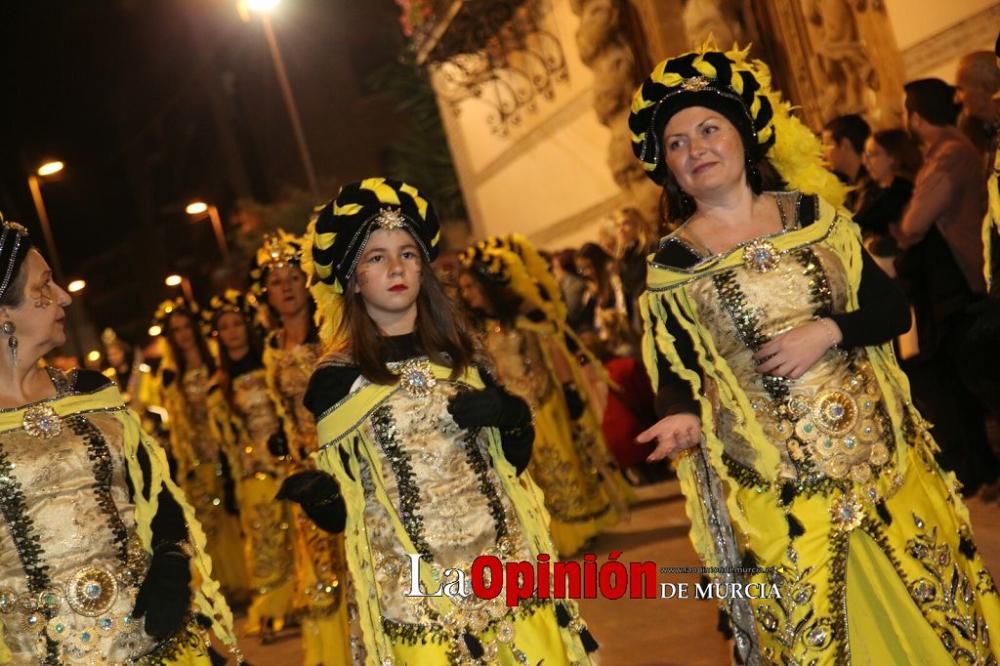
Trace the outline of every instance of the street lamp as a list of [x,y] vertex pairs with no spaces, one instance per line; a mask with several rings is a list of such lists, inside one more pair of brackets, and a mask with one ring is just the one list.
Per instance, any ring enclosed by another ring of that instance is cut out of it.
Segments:
[[216,206],[208,204],[202,201],[196,201],[188,204],[185,209],[185,212],[193,217],[197,217],[207,213],[211,221],[218,246],[221,254],[224,261],[228,259],[228,248],[222,224],[221,216]]
[[86,286],[85,280],[81,279],[77,279],[69,282],[67,286],[67,292],[74,294],[81,292]]
[[[62,161],[54,160],[40,164],[35,173],[28,174],[27,182],[45,239],[48,257],[57,284],[65,285],[62,267],[47,211],[42,197],[41,186],[41,179],[61,172],[65,166]],[[75,315],[76,308],[71,306],[66,310],[74,349],[74,354],[78,359],[82,356],[83,350],[78,330],[77,319]]]
[[186,277],[176,274],[170,274],[165,279],[165,284],[170,287],[181,286],[184,297],[190,302],[194,302],[193,292],[190,281]]
[[314,198],[319,200],[319,192],[314,168],[306,140],[299,113],[286,72],[278,43],[271,24],[270,13],[279,4],[280,0],[245,0],[245,7],[259,14],[272,58],[276,73],[295,136],[298,150],[307,179],[310,191]]

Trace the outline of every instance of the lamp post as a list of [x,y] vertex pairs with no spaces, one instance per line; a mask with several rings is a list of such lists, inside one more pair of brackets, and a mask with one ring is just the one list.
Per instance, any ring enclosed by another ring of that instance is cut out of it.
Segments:
[[[61,262],[48,215],[41,192],[41,179],[62,172],[65,166],[62,161],[55,160],[41,164],[34,173],[29,174],[27,179],[28,185],[45,240],[48,257],[57,284],[72,287],[65,282]],[[83,354],[83,349],[78,328],[76,312],[80,305],[75,306],[71,303],[67,310],[67,314],[74,354],[79,362]],[[79,294],[85,286],[85,282],[81,280],[76,280],[77,290],[69,289],[70,293]]]
[[269,48],[282,94],[290,119],[295,137],[299,154],[305,171],[310,191],[314,198],[318,200],[319,196],[317,181],[313,164],[306,140],[299,113],[286,72],[279,47],[270,18],[270,14],[279,4],[281,0],[245,0],[245,7],[250,10],[260,15],[262,25]]
[[64,163],[60,161],[50,161],[39,166],[35,173],[28,175],[28,184],[45,239],[50,261],[57,283],[64,285],[62,268],[46,208],[42,197],[40,177],[46,177],[61,172],[64,167]]
[[165,284],[170,287],[175,287],[180,286],[185,299],[190,302],[194,302],[193,291],[190,281],[185,277],[178,274],[170,274],[165,279]]
[[196,218],[207,213],[212,225],[215,236],[223,261],[227,261],[229,256],[228,249],[221,218],[217,207],[201,201],[196,201],[186,205],[185,212],[189,215]]

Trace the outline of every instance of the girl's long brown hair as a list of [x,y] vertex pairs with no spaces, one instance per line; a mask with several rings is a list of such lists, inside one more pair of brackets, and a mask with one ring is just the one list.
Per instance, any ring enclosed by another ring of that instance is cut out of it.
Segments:
[[[467,320],[445,293],[431,266],[422,260],[420,290],[417,301],[416,335],[422,349],[433,363],[452,368],[451,379],[457,379],[478,359],[477,346]],[[389,385],[398,382],[398,375],[389,370],[386,363],[390,350],[386,339],[370,316],[360,293],[355,293],[356,272],[348,282],[344,300],[345,306],[340,334],[345,343],[330,355],[334,357],[347,357],[359,366],[363,376],[373,383]]]

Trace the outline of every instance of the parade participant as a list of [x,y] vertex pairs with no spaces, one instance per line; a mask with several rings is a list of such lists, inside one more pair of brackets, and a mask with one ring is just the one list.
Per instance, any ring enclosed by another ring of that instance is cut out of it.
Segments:
[[101,335],[101,340],[105,351],[106,367],[103,373],[116,383],[126,403],[131,404],[132,400],[137,397],[142,376],[140,368],[142,357],[138,352],[133,353],[130,345],[117,336],[116,332],[110,328],[106,328]]
[[458,281],[465,305],[484,323],[483,343],[496,364],[497,376],[513,394],[528,402],[535,416],[534,451],[529,469],[532,477],[542,490],[551,521],[549,526],[553,541],[561,557],[571,557],[603,529],[617,522],[627,510],[623,478],[609,457],[601,428],[601,421],[577,387],[585,384],[582,368],[566,342],[581,350],[565,323],[565,311],[554,276],[549,275],[548,284],[535,282],[517,250],[538,254],[523,238],[517,243],[501,238],[490,238],[462,253],[463,271]]
[[[302,403],[309,379],[321,354],[321,346],[313,319],[315,306],[306,284],[306,275],[303,271],[304,248],[301,239],[279,231],[276,235],[268,236],[257,254],[251,274],[251,292],[268,307],[268,317],[273,327],[264,343],[264,363],[272,399],[283,422],[283,436],[270,438],[271,453],[284,459],[285,474],[314,468],[311,456],[317,449],[315,419]],[[350,648],[343,539],[320,530],[298,507],[292,507],[292,516],[296,592],[295,607],[301,614],[305,666],[312,666],[348,663]]]
[[215,575],[229,599],[246,600],[248,595],[239,520],[232,484],[232,468],[233,452],[225,450],[226,445],[214,424],[228,420],[228,410],[219,382],[215,357],[200,328],[198,304],[178,298],[162,302],[153,318],[167,341],[167,352],[158,373],[158,395],[167,414],[170,441],[169,450],[178,484],[183,488],[206,532]]
[[218,424],[220,436],[230,441],[227,449],[235,453],[233,471],[244,539],[246,569],[253,598],[247,613],[246,632],[261,636],[262,642],[269,642],[292,614],[294,589],[294,570],[289,508],[287,504],[274,501],[283,473],[269,452],[267,442],[283,428],[269,393],[262,357],[262,346],[256,322],[256,298],[231,289],[210,299],[206,318],[218,342],[223,392],[230,407],[231,420]]
[[39,363],[43,356],[66,341],[64,322],[70,296],[55,282],[44,258],[35,250],[25,227],[0,219],[0,479],[3,531],[0,537],[0,664],[165,664],[210,665],[209,644],[193,614],[200,614],[237,656],[230,612],[213,579],[202,530],[179,488],[169,479],[164,451],[144,433],[114,384],[97,371],[76,370],[66,373]]
[[747,51],[718,52],[707,47],[660,63],[634,96],[629,122],[636,154],[652,179],[663,186],[668,211],[685,224],[663,240],[651,261],[644,315],[647,325],[644,349],[646,364],[668,414],[639,439],[658,441],[653,457],[676,455],[696,549],[708,565],[762,567],[750,580],[776,586],[781,598],[733,599],[728,605],[743,663],[920,663],[995,662],[1000,649],[988,629],[1000,622],[996,588],[974,545],[967,510],[956,492],[954,476],[939,469],[929,426],[911,405],[907,384],[888,342],[910,323],[904,298],[861,247],[859,230],[841,206],[845,190],[819,165],[819,143],[772,88],[765,64],[747,59]]
[[[432,666],[457,663],[569,665],[589,663],[586,648],[596,648],[571,603],[530,597],[511,609],[503,600],[445,596],[410,598],[404,593],[413,582],[435,590],[446,567],[468,570],[475,558],[486,554],[502,561],[527,560],[552,551],[536,486],[522,472],[530,456],[533,435],[529,407],[497,384],[487,371],[469,331],[429,267],[438,252],[439,225],[432,205],[412,185],[383,178],[373,178],[345,186],[336,199],[320,209],[314,226],[313,255],[323,338],[337,341],[311,380],[305,404],[317,415],[321,448],[317,471],[290,477],[282,488],[284,495],[299,502],[323,528],[344,533],[364,644],[363,663]],[[410,581],[410,553],[419,554],[418,580]]]

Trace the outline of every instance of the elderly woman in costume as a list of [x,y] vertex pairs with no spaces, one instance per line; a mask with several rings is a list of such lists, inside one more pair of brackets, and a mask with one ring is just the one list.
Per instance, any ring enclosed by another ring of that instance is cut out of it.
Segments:
[[[601,431],[601,418],[575,387],[588,384],[576,353],[585,353],[583,346],[567,326],[557,283],[540,255],[523,237],[494,238],[467,249],[461,256],[463,270],[458,279],[464,304],[484,323],[483,342],[495,364],[497,376],[512,393],[528,402],[535,416],[535,440],[529,472],[544,493],[553,541],[561,557],[571,557],[606,527],[615,524],[627,511],[624,481],[610,457]],[[592,365],[600,367],[599,361],[591,357]]]
[[163,450],[142,431],[114,384],[97,371],[76,370],[66,373],[40,365],[41,357],[67,340],[63,321],[71,297],[54,281],[46,261],[34,248],[25,227],[0,219],[0,507],[5,528],[0,535],[0,663],[33,664],[211,664],[208,645],[193,614],[203,614],[219,638],[235,649],[231,615],[212,578],[203,532],[181,492],[170,479]]
[[[303,266],[305,249],[301,239],[279,231],[276,235],[268,236],[257,254],[251,274],[251,292],[268,307],[268,319],[273,327],[264,343],[264,364],[272,401],[283,424],[281,432],[267,443],[271,453],[283,459],[284,474],[313,468],[311,455],[318,449],[314,417],[302,403],[309,379],[322,352],[314,318],[315,305],[306,285],[307,279]],[[350,651],[343,539],[320,530],[297,506],[292,508],[292,519],[296,589],[295,608],[301,615],[306,666],[347,663]]]
[[246,600],[249,595],[243,556],[243,546],[233,484],[235,450],[227,444],[215,424],[228,419],[228,406],[222,393],[215,356],[201,328],[200,309],[196,303],[179,298],[161,303],[154,317],[164,336],[168,351],[158,373],[157,392],[161,405],[167,412],[170,444],[169,448],[177,482],[183,488],[207,534],[215,574],[228,598]]
[[[976,663],[995,663],[1000,648],[987,627],[1000,623],[997,589],[975,548],[967,511],[956,492],[954,477],[937,467],[929,426],[916,411],[889,342],[910,325],[903,297],[862,248],[859,230],[841,206],[844,192],[818,162],[819,144],[771,87],[767,67],[736,50],[724,53],[706,48],[661,62],[636,93],[629,121],[636,154],[652,179],[662,185],[669,214],[684,223],[662,241],[649,264],[648,290],[642,304],[646,323],[644,354],[665,417],[639,438],[658,442],[652,458],[675,455],[692,523],[692,541],[707,565],[765,567],[749,581],[777,587],[781,598],[730,599],[728,608],[743,663]],[[739,582],[734,574],[721,574],[720,582]]]
[[230,289],[210,299],[205,318],[219,344],[220,373],[223,393],[230,407],[228,420],[216,424],[221,438],[228,442],[227,449],[234,453],[233,474],[244,540],[245,559],[249,585],[254,595],[247,612],[246,632],[260,635],[263,642],[270,641],[292,613],[294,590],[294,572],[289,508],[286,503],[273,501],[285,473],[268,451],[268,441],[279,434],[282,425],[269,392],[257,319],[257,300],[251,295]]
[[[319,471],[289,477],[282,492],[299,503],[325,530],[344,531],[363,648],[354,658],[367,665],[538,664],[561,666],[590,663],[586,650],[596,648],[571,603],[531,597],[510,609],[503,600],[440,596],[415,598],[406,595],[412,583],[432,592],[440,587],[446,568],[469,571],[475,557],[492,555],[501,561],[528,560],[553,551],[537,489],[527,476],[518,477],[529,461],[533,432],[527,403],[504,390],[486,371],[467,328],[429,266],[438,253],[439,227],[433,207],[415,187],[396,180],[373,178],[345,186],[335,200],[322,207],[314,224],[313,247],[317,297],[324,320],[323,337],[337,342],[311,379],[305,403],[316,415],[322,448],[317,458]],[[419,554],[419,563],[413,564],[409,554]]]

